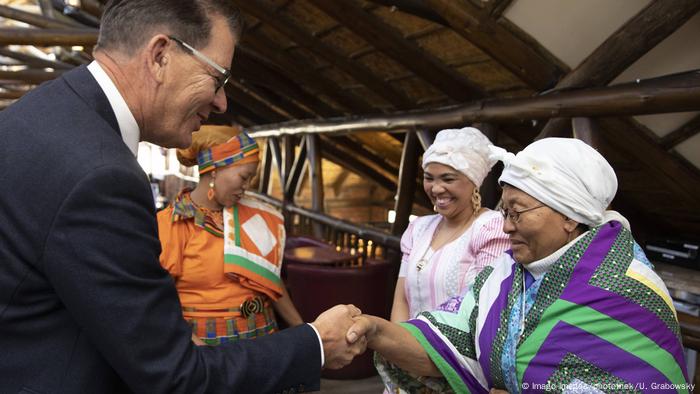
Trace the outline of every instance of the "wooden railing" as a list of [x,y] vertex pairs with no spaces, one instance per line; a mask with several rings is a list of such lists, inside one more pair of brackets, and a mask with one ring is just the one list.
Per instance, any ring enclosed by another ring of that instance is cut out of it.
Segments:
[[308,236],[323,240],[337,249],[358,256],[358,264],[362,265],[369,259],[382,259],[397,263],[400,256],[400,237],[392,235],[388,233],[371,227],[358,225],[317,212],[290,204],[286,204],[279,200],[266,195],[248,191],[249,194],[281,209],[285,217],[285,224],[288,236]]

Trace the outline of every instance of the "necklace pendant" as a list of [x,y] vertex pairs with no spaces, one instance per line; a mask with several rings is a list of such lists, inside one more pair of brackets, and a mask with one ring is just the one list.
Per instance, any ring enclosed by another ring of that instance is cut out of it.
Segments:
[[419,260],[416,266],[417,270],[420,271],[422,270],[426,263],[426,260],[424,259],[420,259],[422,260]]

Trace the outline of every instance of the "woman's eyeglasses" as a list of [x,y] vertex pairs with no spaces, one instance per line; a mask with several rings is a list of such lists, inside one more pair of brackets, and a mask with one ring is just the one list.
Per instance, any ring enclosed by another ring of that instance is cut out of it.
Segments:
[[521,214],[540,208],[546,206],[544,205],[534,207],[525,209],[518,211],[510,209],[500,209],[501,214],[503,215],[504,219],[510,219],[512,223],[517,224],[520,220]]

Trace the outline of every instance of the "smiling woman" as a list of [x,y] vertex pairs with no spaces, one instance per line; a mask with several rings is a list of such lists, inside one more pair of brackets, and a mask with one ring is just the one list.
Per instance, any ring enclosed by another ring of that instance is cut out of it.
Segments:
[[419,312],[433,309],[449,298],[460,294],[484,267],[510,246],[507,237],[502,231],[503,219],[499,214],[481,206],[478,188],[495,162],[488,159],[490,141],[476,128],[464,128],[459,130],[444,130],[438,133],[434,144],[429,147],[423,157],[424,181],[424,191],[434,205],[435,215],[425,216],[413,221],[402,237],[401,246],[403,255],[401,269],[397,283],[391,321],[403,321],[416,316]]
[[504,170],[498,181],[504,186],[503,199],[504,230],[513,242],[512,253],[506,253],[480,273],[469,291],[399,326],[371,316],[357,319],[357,333],[367,333],[368,345],[379,353],[377,368],[392,392],[430,392],[487,393],[491,388],[512,392],[634,392],[655,387],[673,387],[677,393],[687,393],[690,388],[675,310],[667,289],[632,237],[627,220],[616,212],[607,210],[617,190],[617,178],[612,168],[602,155],[578,139],[547,138],[532,143],[516,156],[494,147],[494,155],[504,162]]
[[292,326],[304,323],[291,302],[280,277],[285,235],[283,218],[274,208],[246,196],[245,192],[257,170],[259,149],[256,142],[239,129],[225,126],[206,126],[193,135],[193,144],[186,150],[178,150],[178,158],[183,165],[199,165],[200,181],[194,190],[184,190],[169,207],[158,213],[159,235],[162,246],[161,263],[173,276],[182,303],[184,316],[191,326],[195,336],[206,344],[213,345],[270,334],[279,330],[271,306]]

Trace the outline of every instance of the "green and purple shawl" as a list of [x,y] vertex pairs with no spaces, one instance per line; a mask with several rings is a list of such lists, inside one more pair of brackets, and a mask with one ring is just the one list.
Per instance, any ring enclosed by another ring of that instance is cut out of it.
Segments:
[[[525,315],[522,335],[515,337],[514,366],[518,386],[522,392],[671,392],[688,393],[692,387],[688,383],[679,326],[667,289],[652,269],[634,258],[634,241],[629,231],[618,222],[611,221],[593,229],[580,238],[558,259],[541,279],[532,305]],[[442,389],[432,379],[416,379],[379,359],[378,366],[383,378],[409,392],[423,391],[419,386],[425,384],[437,391],[452,391],[460,393],[487,393],[490,388],[506,389],[502,367],[503,354],[508,351],[507,332],[513,328],[511,309],[519,308],[526,271],[507,254],[501,259],[478,276],[471,291],[463,298],[449,300],[438,311],[421,314],[417,319],[402,323],[420,343],[444,376]]]

